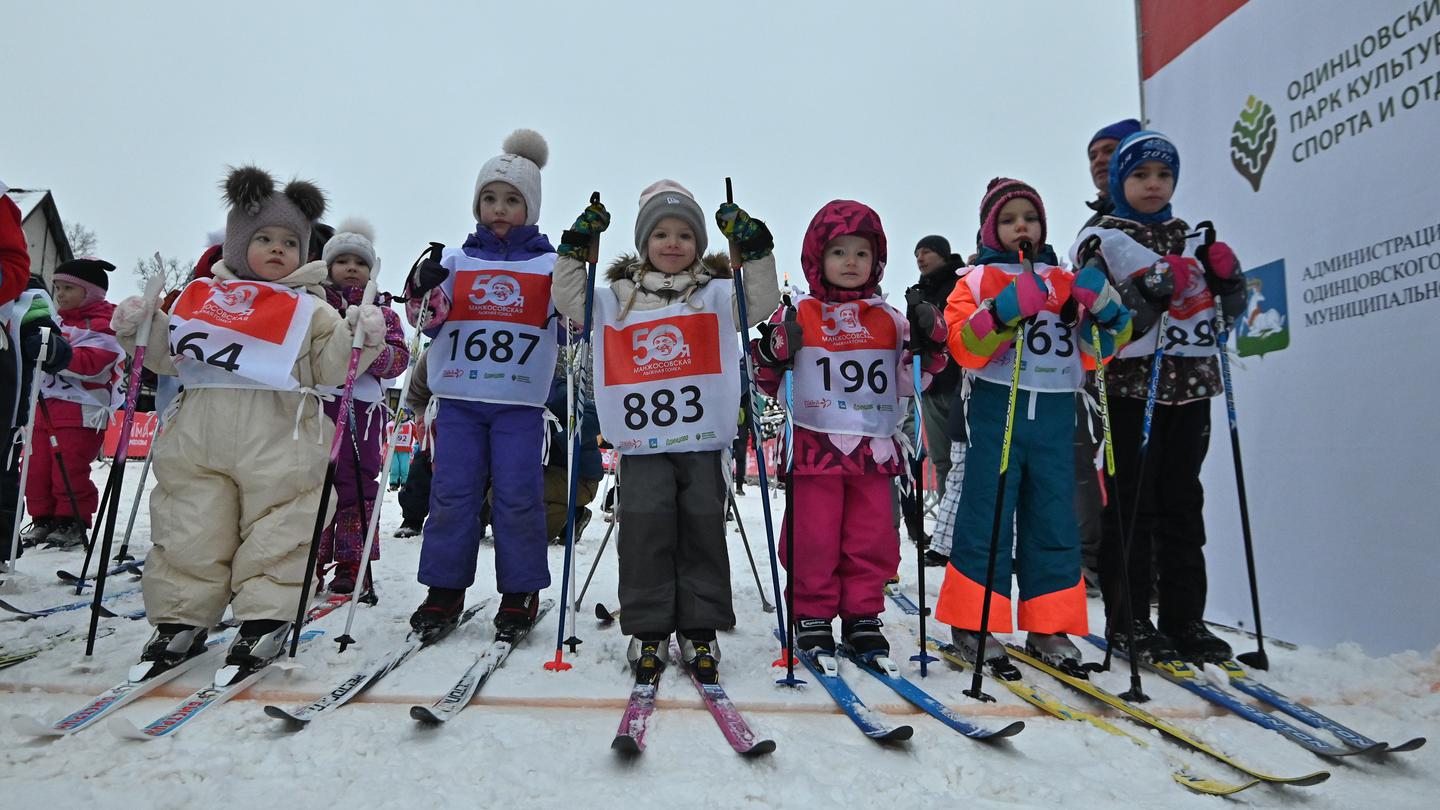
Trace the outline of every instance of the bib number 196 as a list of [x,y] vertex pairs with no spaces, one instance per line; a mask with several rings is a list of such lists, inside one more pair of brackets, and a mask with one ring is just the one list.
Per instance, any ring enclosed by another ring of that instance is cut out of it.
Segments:
[[630,430],[642,430],[651,424],[660,427],[668,427],[676,422],[691,423],[699,421],[705,415],[700,399],[700,388],[690,385],[681,388],[679,392],[686,398],[682,405],[688,411],[681,415],[675,404],[676,392],[668,389],[655,390],[648,399],[642,393],[634,392],[626,395],[622,401],[625,411],[624,422]]

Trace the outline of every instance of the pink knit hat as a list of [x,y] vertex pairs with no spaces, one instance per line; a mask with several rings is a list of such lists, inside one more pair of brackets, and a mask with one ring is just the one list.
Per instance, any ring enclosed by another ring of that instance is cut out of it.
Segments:
[[995,250],[1004,250],[998,234],[998,218],[1000,210],[1011,200],[1021,198],[1029,200],[1035,207],[1040,217],[1040,234],[1036,244],[1045,244],[1047,231],[1045,209],[1039,194],[1029,185],[1021,181],[1009,178],[997,177],[990,181],[980,207],[980,218],[981,224],[980,241],[983,246]]

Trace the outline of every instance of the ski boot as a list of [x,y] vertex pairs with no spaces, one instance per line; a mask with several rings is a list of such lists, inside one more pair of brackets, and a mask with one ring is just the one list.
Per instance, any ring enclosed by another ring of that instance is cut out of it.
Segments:
[[31,522],[20,535],[22,546],[31,547],[45,541],[57,527],[57,520],[52,517],[34,517]]
[[1078,678],[1088,678],[1088,672],[1083,665],[1081,653],[1073,642],[1064,633],[1049,634],[1032,631],[1027,636],[1025,646],[1026,652],[1065,673]]
[[1129,651],[1129,635],[1124,628],[1107,628],[1106,633],[1107,644],[1119,652],[1127,654],[1138,654],[1142,662],[1157,663],[1176,660],[1180,657],[1172,641],[1154,626],[1148,618],[1138,618],[1134,622],[1135,652]]
[[270,664],[283,654],[292,626],[290,622],[279,620],[246,620],[241,623],[238,633],[227,654],[225,664],[229,667],[235,667],[245,674],[252,673]]
[[329,590],[332,594],[349,594],[354,592],[357,576],[356,564],[340,562],[332,569]]
[[397,538],[408,538],[417,536],[421,534],[422,527],[414,525],[408,522],[403,522],[392,535]]
[[668,633],[660,638],[643,639],[639,636],[632,637],[627,653],[627,658],[635,675],[635,684],[655,684],[667,666],[668,648]]
[[718,666],[721,655],[715,631],[711,629],[693,629],[678,633],[681,652],[684,662],[699,681],[703,684],[718,684]]
[[188,659],[204,652],[206,648],[207,629],[188,625],[163,623],[158,625],[143,651],[139,662],[131,668],[128,678],[132,682],[144,681],[176,666]]
[[836,646],[832,631],[830,619],[800,618],[796,620],[795,641],[795,646],[800,651],[818,654],[834,654]]
[[1228,643],[1213,634],[1202,619],[1193,619],[1175,624],[1167,624],[1162,632],[1172,640],[1180,658],[1196,664],[1211,663],[1218,664],[1233,658],[1233,652]]
[[66,550],[78,547],[82,547],[88,542],[88,527],[73,518],[63,518],[57,520],[53,529],[46,539],[46,547]]
[[890,649],[888,641],[881,631],[883,624],[879,617],[862,617],[842,620],[842,635],[845,644],[856,657],[868,665],[893,677],[899,675],[899,667],[890,658]]
[[502,594],[500,605],[494,620],[497,641],[511,641],[531,628],[537,616],[540,602],[538,592]]
[[927,567],[942,567],[948,564],[950,560],[949,556],[927,549],[924,554],[924,565]]
[[410,617],[410,624],[414,631],[421,639],[424,644],[430,644],[447,634],[457,626],[464,607],[465,590],[434,587],[430,587],[425,600]]
[[[952,628],[952,642],[961,652],[964,659],[972,664],[976,663],[976,654],[979,643],[979,632],[957,628]],[[984,663],[993,669],[1005,666],[1014,666],[1010,662],[1004,646],[992,633],[987,633],[986,637],[983,657]]]

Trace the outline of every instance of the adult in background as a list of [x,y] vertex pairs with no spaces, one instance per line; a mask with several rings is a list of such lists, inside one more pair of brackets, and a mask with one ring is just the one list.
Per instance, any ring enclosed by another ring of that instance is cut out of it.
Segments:
[[1135,119],[1124,119],[1103,127],[1093,135],[1087,147],[1087,156],[1090,175],[1097,192],[1096,198],[1086,204],[1093,212],[1083,227],[1094,227],[1100,219],[1113,211],[1115,206],[1109,195],[1108,186],[1108,171],[1111,158],[1119,144],[1124,138],[1142,129],[1140,122]]
[[[1087,406],[1087,398],[1077,398],[1076,428],[1073,443],[1075,462],[1075,507],[1082,548],[1082,568],[1088,596],[1098,596],[1100,592],[1098,572],[1102,525],[1102,499],[1097,461],[1098,446],[1101,430],[1098,415]],[[1124,119],[1103,127],[1093,135],[1087,147],[1088,166],[1092,181],[1098,191],[1095,200],[1086,203],[1093,213],[1084,227],[1092,227],[1116,208],[1108,193],[1110,160],[1121,140],[1142,128],[1137,119]],[[1098,390],[1092,373],[1087,375],[1086,389],[1089,401],[1098,401]]]
[[[960,382],[961,372],[959,364],[951,363],[935,377],[931,387],[922,395],[922,412],[928,453],[935,470],[939,494],[943,500],[946,489],[945,481],[952,465],[950,433],[947,428],[951,406]],[[967,265],[964,258],[951,252],[949,241],[940,235],[928,235],[919,240],[913,253],[921,276],[916,286],[921,292],[923,299],[943,312],[948,298],[958,279],[957,271]]]

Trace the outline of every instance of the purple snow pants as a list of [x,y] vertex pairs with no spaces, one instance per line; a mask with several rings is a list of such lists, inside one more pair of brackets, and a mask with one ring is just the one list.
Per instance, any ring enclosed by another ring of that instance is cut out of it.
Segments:
[[[355,424],[348,427],[340,448],[334,483],[336,502],[335,518],[322,536],[318,562],[323,565],[333,562],[344,563],[358,568],[368,522],[378,491],[378,477],[382,461],[382,435],[386,421],[383,409],[377,407],[372,411],[372,403],[354,400]],[[325,402],[324,410],[333,422],[339,413],[339,398]],[[358,491],[355,448],[349,439],[353,435],[359,450]],[[371,560],[379,559],[379,542],[377,538],[370,555]],[[359,499],[363,490],[363,507]]]
[[543,408],[531,406],[506,405],[441,398],[435,422],[430,512],[424,528],[418,582],[430,587],[465,589],[474,583],[481,533],[477,522],[488,486],[492,487],[497,586],[500,593],[524,593],[542,590],[550,585],[543,492],[542,442],[544,437]]

